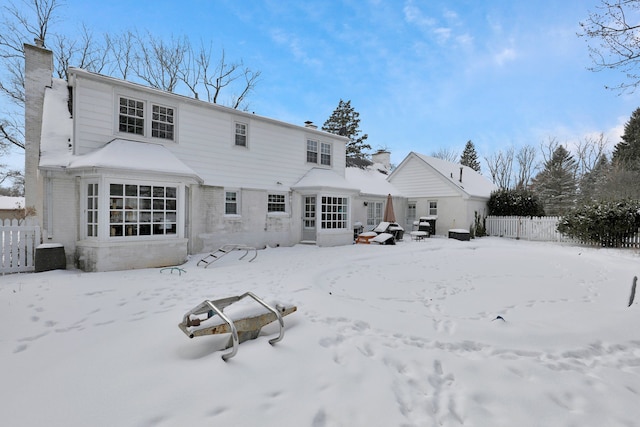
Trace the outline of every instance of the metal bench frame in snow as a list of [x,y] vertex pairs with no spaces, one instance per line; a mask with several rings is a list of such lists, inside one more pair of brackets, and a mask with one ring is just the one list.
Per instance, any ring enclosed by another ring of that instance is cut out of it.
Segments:
[[254,253],[253,257],[247,261],[252,262],[257,256],[257,248],[236,244],[229,244],[225,245],[201,259],[197,264],[197,266],[204,264],[206,268],[211,264],[229,253],[233,251],[245,251],[245,253],[238,259],[243,260],[248,255],[250,251],[253,251]]
[[[182,322],[177,326],[190,338],[215,334],[232,333],[226,348],[233,347],[230,353],[222,355],[222,359],[226,361],[235,355],[239,344],[247,340],[257,338],[262,327],[277,320],[279,324],[279,336],[268,341],[272,345],[282,340],[284,335],[284,324],[283,317],[296,311],[297,307],[277,304],[275,308],[268,304],[251,292],[247,292],[241,295],[215,300],[206,300],[185,314]],[[246,297],[250,297],[267,310],[259,313],[254,312],[243,317],[233,319],[224,312],[224,308]],[[200,316],[207,315],[205,320],[197,317],[193,318],[190,316]],[[217,313],[218,317],[214,317]]]

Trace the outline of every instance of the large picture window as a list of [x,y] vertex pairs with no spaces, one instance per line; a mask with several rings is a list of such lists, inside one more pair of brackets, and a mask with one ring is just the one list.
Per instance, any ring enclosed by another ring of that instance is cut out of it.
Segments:
[[109,220],[110,237],[177,235],[177,188],[170,186],[123,184],[112,183],[109,187]]
[[347,229],[348,213],[348,198],[344,197],[337,197],[323,196],[321,200],[321,229]]

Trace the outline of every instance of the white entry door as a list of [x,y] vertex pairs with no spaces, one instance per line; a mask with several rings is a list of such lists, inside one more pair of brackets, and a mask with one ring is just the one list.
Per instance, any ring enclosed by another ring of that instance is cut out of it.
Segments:
[[302,234],[302,241],[316,241],[316,196],[305,196],[303,199],[303,214],[302,227],[303,225]]

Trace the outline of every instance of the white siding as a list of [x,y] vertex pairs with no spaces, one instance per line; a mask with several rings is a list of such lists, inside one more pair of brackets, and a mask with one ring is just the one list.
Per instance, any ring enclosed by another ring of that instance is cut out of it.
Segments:
[[401,174],[398,170],[394,175],[390,177],[390,181],[395,187],[399,189],[404,196],[408,198],[431,197],[446,197],[461,196],[459,192],[443,179],[443,177],[419,159],[411,156],[402,166]]
[[[345,139],[325,133],[314,131],[231,109],[153,90],[145,90],[115,79],[99,81],[91,74],[88,79],[81,73],[75,78],[74,101],[75,126],[74,135],[74,154],[85,154],[116,138],[122,138],[146,142],[161,143],[203,178],[205,184],[228,187],[269,189],[276,190],[286,189],[297,182],[313,165],[306,162],[306,145],[307,137],[332,144],[332,169],[344,177],[345,159]],[[176,116],[175,141],[170,141],[117,132],[117,102],[121,95],[144,101],[146,110],[154,103],[173,107]],[[248,140],[247,147],[234,146],[234,132],[236,120],[248,124]]]

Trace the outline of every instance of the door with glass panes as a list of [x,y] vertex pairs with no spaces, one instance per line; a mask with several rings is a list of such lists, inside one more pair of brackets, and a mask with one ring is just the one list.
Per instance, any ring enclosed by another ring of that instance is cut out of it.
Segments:
[[316,196],[305,196],[303,200],[302,237],[303,241],[316,241]]

